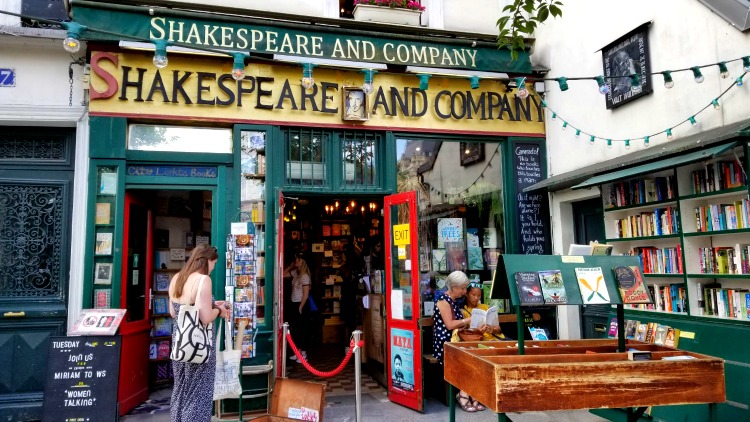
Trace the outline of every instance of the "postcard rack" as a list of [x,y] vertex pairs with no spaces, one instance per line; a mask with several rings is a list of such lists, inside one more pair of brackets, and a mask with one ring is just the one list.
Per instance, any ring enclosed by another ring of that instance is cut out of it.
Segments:
[[240,348],[242,352],[242,358],[253,358],[256,352],[255,341],[257,322],[257,294],[256,269],[257,265],[256,246],[256,234],[255,225],[250,222],[240,222],[231,224],[232,230],[226,240],[227,260],[227,277],[225,291],[226,298],[232,302],[233,338],[235,349]]

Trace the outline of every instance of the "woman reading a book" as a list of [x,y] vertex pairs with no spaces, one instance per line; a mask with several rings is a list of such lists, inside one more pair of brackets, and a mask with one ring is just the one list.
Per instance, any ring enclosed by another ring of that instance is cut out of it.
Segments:
[[[482,296],[482,284],[475,282],[470,282],[467,287],[466,301],[461,311],[464,318],[471,318],[472,312],[475,309],[479,309],[486,312],[489,308],[490,305],[479,303]],[[501,332],[500,326],[489,325],[485,324],[477,328],[483,333],[482,341],[492,341],[505,339],[505,336]]]
[[[469,280],[465,273],[461,271],[454,271],[448,275],[445,283],[447,290],[438,297],[435,304],[435,310],[433,314],[434,322],[433,328],[434,332],[433,337],[433,355],[438,361],[440,365],[444,365],[443,355],[445,342],[450,340],[452,331],[458,328],[468,328],[471,318],[462,318],[462,313],[457,301],[465,295]],[[478,409],[473,405],[473,401],[469,395],[461,390],[456,397],[459,404],[464,411],[471,412],[476,412]]]

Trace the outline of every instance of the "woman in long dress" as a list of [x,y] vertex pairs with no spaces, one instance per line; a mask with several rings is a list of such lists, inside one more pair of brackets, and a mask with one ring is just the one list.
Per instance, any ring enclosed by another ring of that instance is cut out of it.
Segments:
[[[215,349],[216,345],[213,323],[218,317],[229,318],[229,311],[224,301],[213,301],[211,280],[209,276],[217,263],[218,255],[216,247],[205,245],[200,245],[195,248],[186,264],[172,279],[169,287],[170,313],[176,323],[176,318],[182,305],[196,304],[199,308],[199,317],[202,324],[208,325],[212,336],[213,347],[206,362],[200,364],[172,361],[174,382],[171,400],[171,422],[207,422],[211,421],[216,361]],[[200,285],[200,302],[196,302]],[[177,332],[176,324],[172,332]],[[173,346],[175,338],[173,333]]]

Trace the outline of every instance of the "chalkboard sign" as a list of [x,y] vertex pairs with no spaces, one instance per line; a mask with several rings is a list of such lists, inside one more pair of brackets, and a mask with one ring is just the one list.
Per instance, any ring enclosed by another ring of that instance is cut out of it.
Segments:
[[121,342],[121,336],[72,336],[70,337],[51,337],[43,405],[43,420],[69,422],[76,421],[96,421],[117,420],[117,399]]
[[544,192],[523,192],[523,189],[536,183],[543,179],[543,165],[541,161],[542,146],[538,144],[526,143],[514,143],[512,152],[513,162],[513,169],[517,210],[517,224],[518,242],[520,246],[519,253],[526,254],[549,254],[549,212],[548,195]]

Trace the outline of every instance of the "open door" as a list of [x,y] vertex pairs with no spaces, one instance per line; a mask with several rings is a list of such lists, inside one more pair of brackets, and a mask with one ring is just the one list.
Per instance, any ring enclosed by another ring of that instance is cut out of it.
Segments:
[[284,322],[284,283],[283,279],[284,263],[284,199],[283,194],[279,189],[278,198],[278,204],[275,222],[276,238],[276,248],[277,257],[274,278],[275,304],[274,308],[275,316],[275,337],[277,341],[276,355],[274,361],[277,362],[276,369],[277,377],[285,378],[287,375],[282,373],[282,363],[285,358],[283,346],[284,342],[282,338],[283,331],[282,327]]
[[152,213],[150,208],[138,194],[131,191],[126,191],[125,198],[122,276],[120,308],[127,309],[124,320],[120,327],[122,342],[118,399],[121,416],[148,399],[149,393],[149,352],[151,323],[150,316],[153,245],[152,240]]
[[423,411],[423,392],[420,325],[420,283],[417,226],[418,217],[417,204],[417,191],[412,191],[384,197],[386,297],[387,355],[386,371],[388,382],[388,400],[419,411]]

